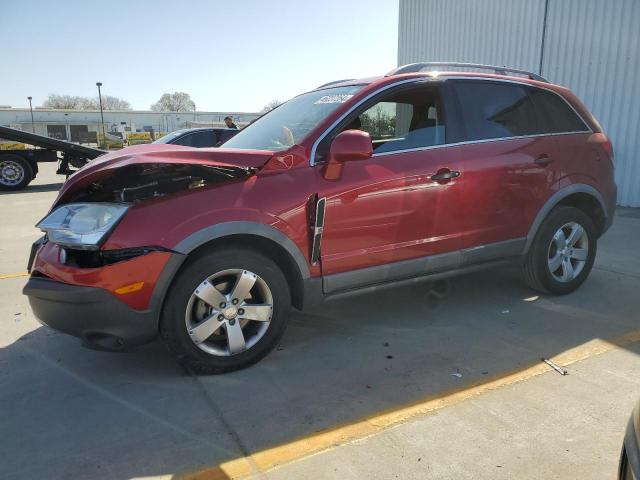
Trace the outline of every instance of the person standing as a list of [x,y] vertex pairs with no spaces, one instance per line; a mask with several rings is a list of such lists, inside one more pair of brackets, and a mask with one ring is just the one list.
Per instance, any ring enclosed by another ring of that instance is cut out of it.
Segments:
[[227,128],[234,129],[238,129],[237,125],[233,122],[233,118],[230,116],[226,116],[224,119],[225,125],[226,123]]

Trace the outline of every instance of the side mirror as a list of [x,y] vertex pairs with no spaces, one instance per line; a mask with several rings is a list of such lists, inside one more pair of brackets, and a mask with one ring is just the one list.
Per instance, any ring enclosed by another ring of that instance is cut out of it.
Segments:
[[371,158],[373,153],[373,148],[371,139],[369,133],[359,130],[345,130],[336,136],[332,141],[329,152],[329,158],[324,173],[324,178],[328,180],[338,180],[341,176],[344,162],[356,160],[365,160]]

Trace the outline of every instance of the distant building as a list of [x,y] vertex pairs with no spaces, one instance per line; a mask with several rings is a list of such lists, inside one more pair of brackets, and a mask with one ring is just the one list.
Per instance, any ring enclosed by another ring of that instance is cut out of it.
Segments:
[[[219,127],[224,127],[224,117],[231,114],[236,124],[241,127],[258,117],[259,113],[233,112],[164,112],[142,111],[104,111],[105,132],[117,135],[121,132],[149,132],[155,134],[161,134],[184,128],[212,126]],[[36,134],[81,143],[95,143],[97,134],[101,129],[101,119],[99,110],[62,110],[37,108],[33,110],[34,121],[33,126]],[[32,128],[31,114],[29,108],[18,108],[0,107],[0,125],[31,132]]]

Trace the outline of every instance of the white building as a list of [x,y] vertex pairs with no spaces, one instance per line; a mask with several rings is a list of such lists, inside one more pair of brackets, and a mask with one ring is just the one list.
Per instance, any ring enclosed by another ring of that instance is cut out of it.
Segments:
[[421,61],[450,61],[480,63],[518,68],[538,73],[552,82],[567,86],[582,100],[601,123],[614,144],[619,205],[640,207],[640,65],[640,0],[400,0],[398,58],[399,65]]
[[[29,108],[12,108],[0,107],[0,125],[14,128],[46,136],[75,142],[90,143],[95,143],[96,133],[101,131],[101,120],[100,111],[86,110],[62,110],[37,108],[33,109],[33,125]],[[241,127],[258,117],[258,113],[232,112],[163,112],[141,111],[104,111],[105,132],[109,133],[118,132],[142,132],[165,133],[184,128],[209,126],[224,127],[224,119],[227,115],[232,116],[236,124]]]

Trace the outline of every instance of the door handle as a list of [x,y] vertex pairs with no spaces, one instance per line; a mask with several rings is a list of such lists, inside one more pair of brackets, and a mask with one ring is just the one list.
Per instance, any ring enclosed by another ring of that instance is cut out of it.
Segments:
[[460,176],[460,171],[453,171],[446,168],[442,169],[438,170],[438,172],[430,177],[433,181],[440,183],[448,183],[451,179],[456,178]]
[[545,154],[543,154],[534,160],[534,163],[540,166],[544,167],[548,165],[554,161],[552,158]]

